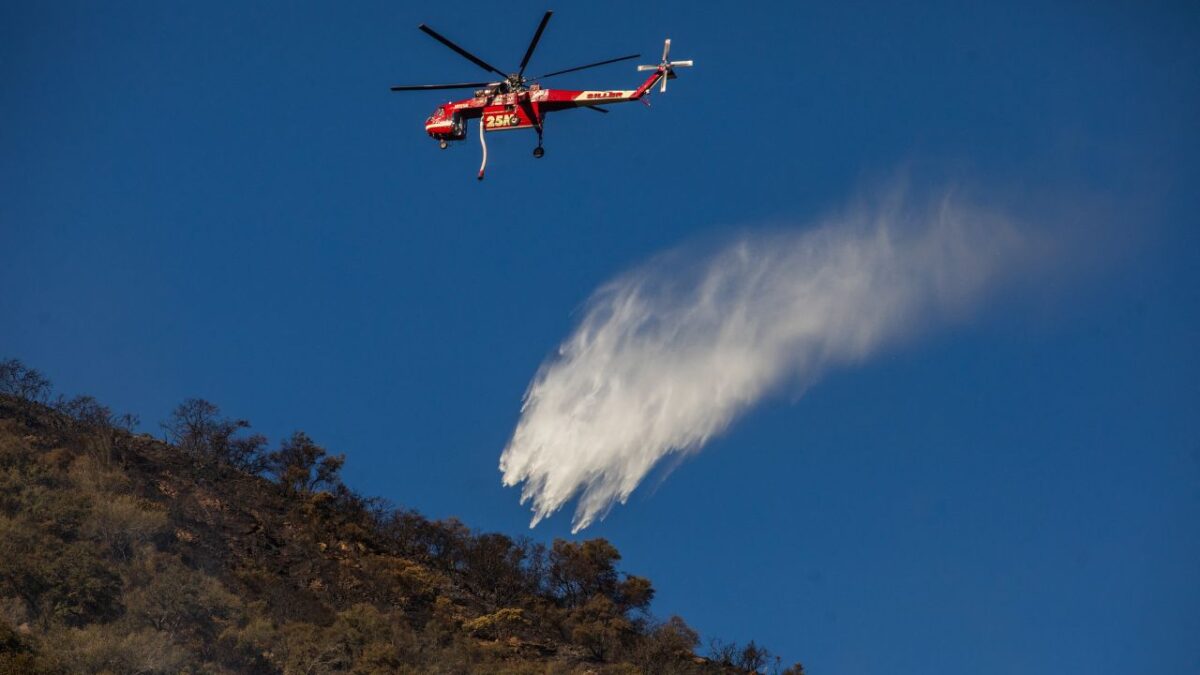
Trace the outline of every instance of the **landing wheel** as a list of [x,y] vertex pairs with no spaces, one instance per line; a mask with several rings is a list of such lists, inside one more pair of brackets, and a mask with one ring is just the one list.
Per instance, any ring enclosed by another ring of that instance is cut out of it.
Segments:
[[448,142],[445,140],[440,140],[439,143],[439,147],[444,150],[448,148]]
[[544,149],[540,146],[534,148],[532,155],[536,158],[542,158],[544,154]]

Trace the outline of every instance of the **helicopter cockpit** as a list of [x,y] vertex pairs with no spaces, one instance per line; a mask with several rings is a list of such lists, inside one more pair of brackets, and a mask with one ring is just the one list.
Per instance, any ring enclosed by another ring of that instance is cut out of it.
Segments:
[[466,132],[466,122],[462,115],[456,111],[448,113],[445,106],[440,106],[425,120],[425,129],[429,135],[442,141],[451,140],[461,140],[465,138]]

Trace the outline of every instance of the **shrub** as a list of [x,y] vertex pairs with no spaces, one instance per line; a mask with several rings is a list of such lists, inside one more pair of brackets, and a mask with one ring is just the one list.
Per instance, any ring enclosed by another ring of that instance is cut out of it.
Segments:
[[227,626],[236,621],[240,615],[240,601],[215,579],[201,572],[190,569],[172,557],[146,550],[135,561],[129,574],[130,588],[125,594],[128,620],[135,624],[163,632],[173,638],[187,640],[200,645],[211,645]]
[[0,675],[33,675],[42,671],[39,667],[32,647],[4,620],[0,618]]
[[528,622],[524,615],[524,610],[517,608],[504,608],[495,612],[464,622],[463,627],[464,631],[473,636],[488,639],[503,639],[517,634]]
[[137,629],[121,623],[111,624],[93,624],[85,627],[53,631],[48,637],[46,655],[56,668],[71,673],[91,674],[120,673],[137,673],[143,675],[174,675],[194,663],[186,651],[172,642],[168,635],[151,629]]
[[0,597],[20,597],[43,624],[60,623],[68,625],[81,625],[90,621],[111,619],[120,613],[121,579],[88,545],[79,543],[65,544],[36,529],[29,523],[0,518]]
[[96,502],[82,529],[84,535],[99,543],[114,557],[124,560],[130,557],[136,545],[149,542],[166,528],[168,520],[166,511],[155,505],[128,495],[118,495]]

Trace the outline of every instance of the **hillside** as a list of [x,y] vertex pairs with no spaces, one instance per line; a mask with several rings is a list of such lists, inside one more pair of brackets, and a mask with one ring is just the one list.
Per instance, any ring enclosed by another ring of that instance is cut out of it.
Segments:
[[133,432],[137,420],[116,415],[89,397],[48,403],[49,382],[14,360],[0,362],[0,673],[711,673],[782,672],[778,661],[756,645],[713,644],[698,657],[699,636],[678,617],[657,621],[648,612],[654,593],[650,580],[619,571],[620,554],[607,540],[556,541],[550,546],[493,533],[475,533],[456,520],[434,521],[356,494],[338,478],[344,457],[330,454],[299,432],[272,449],[242,421],[223,418],[215,405],[187,400],[164,425],[169,442]]

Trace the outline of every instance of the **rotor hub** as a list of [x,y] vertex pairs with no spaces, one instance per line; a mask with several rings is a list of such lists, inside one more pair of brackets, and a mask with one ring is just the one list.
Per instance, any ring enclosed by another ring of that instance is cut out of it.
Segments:
[[526,79],[519,73],[515,73],[507,76],[503,84],[503,88],[505,91],[510,93],[523,91],[527,88],[525,87]]

